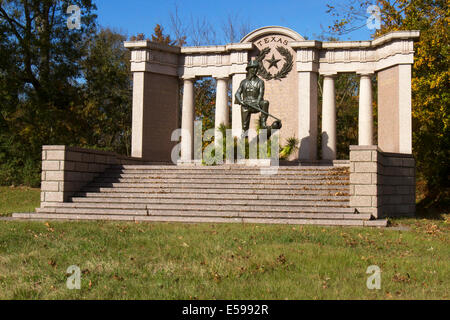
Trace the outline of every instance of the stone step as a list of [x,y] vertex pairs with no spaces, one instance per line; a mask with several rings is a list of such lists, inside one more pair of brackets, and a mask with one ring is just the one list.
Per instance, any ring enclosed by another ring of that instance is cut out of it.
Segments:
[[158,179],[145,181],[139,180],[128,180],[121,182],[114,181],[104,182],[93,182],[88,185],[93,186],[102,187],[111,186],[116,187],[121,185],[129,187],[133,186],[138,187],[148,187],[153,184],[157,183],[162,184],[195,184],[209,187],[210,184],[226,186],[232,186],[241,185],[247,188],[251,188],[261,186],[292,186],[303,187],[306,185],[324,185],[328,186],[345,185],[349,184],[348,179],[347,181],[331,180],[322,180],[318,181],[314,180],[281,181],[274,180],[258,181],[255,180],[249,181],[237,179],[223,180],[219,181],[215,179],[172,179]]
[[[102,205],[112,205],[118,208],[126,208],[126,204],[147,204],[146,209],[159,210],[202,211],[207,210],[222,211],[224,210],[242,212],[247,211],[270,212],[327,212],[352,213],[356,210],[350,208],[347,202],[343,203],[332,203],[322,202],[311,205],[311,202],[299,202],[295,205],[285,206],[268,205],[259,203],[258,204],[246,205],[232,203],[228,204],[215,203],[211,204],[204,204],[197,202],[186,203],[186,201],[173,203],[169,201],[161,202],[151,202],[146,199],[114,199],[114,202],[110,199],[106,200],[101,198],[73,198],[74,203],[78,203],[81,207],[87,203],[92,203]],[[58,204],[47,204],[50,206],[58,206]]]
[[321,184],[348,184],[350,179],[307,179],[280,179],[276,178],[276,180],[267,178],[242,179],[236,178],[222,178],[210,177],[206,178],[190,177],[165,177],[143,178],[111,178],[99,177],[94,180],[94,183],[141,183],[170,182],[183,182],[204,183],[208,183],[220,181],[222,184],[237,183],[251,185],[259,183],[280,185],[281,184]]
[[87,214],[104,215],[102,214],[109,215],[126,215],[147,216],[147,209],[129,208],[130,209],[124,208],[102,208],[98,207],[88,208],[83,207],[79,208],[66,206],[65,204],[62,206],[54,207],[36,208],[36,213],[47,213],[70,214]]
[[[146,215],[153,216],[185,216],[230,217],[248,217],[271,218],[279,218],[283,219],[288,218],[299,218],[322,219],[338,219],[361,220],[369,220],[373,218],[371,214],[336,213],[332,212],[328,213],[294,212],[261,212],[251,211],[247,212],[225,211],[227,210],[219,211],[210,210],[198,211],[161,210],[156,210],[148,209]],[[136,208],[124,209],[126,208],[111,210],[109,214],[107,210],[115,208],[102,208],[61,206],[58,207],[54,207],[38,208],[36,212],[39,213],[48,213],[71,214],[75,213],[80,214],[107,214],[142,215],[142,209]]]
[[39,213],[14,213],[13,218],[40,220],[110,220],[123,221],[146,222],[170,222],[193,223],[241,223],[272,224],[287,224],[310,225],[333,226],[360,226],[383,227],[387,226],[387,220],[361,220],[339,219],[321,219],[287,218],[283,219],[279,218],[257,218],[235,217],[230,218],[216,217],[194,217],[172,216],[147,216],[115,215],[74,214]]
[[263,218],[275,218],[284,219],[293,218],[316,219],[337,219],[360,220],[370,220],[374,217],[370,214],[337,213],[319,213],[297,212],[245,212],[223,211],[213,211],[209,210],[194,212],[189,211],[157,210],[148,210],[148,215],[151,216],[211,216],[230,217]]
[[231,195],[237,194],[240,195],[273,195],[296,196],[312,195],[313,196],[349,196],[349,189],[323,189],[291,190],[293,189],[279,191],[267,189],[238,189],[226,188],[222,189],[216,188],[174,188],[176,187],[170,188],[121,188],[123,187],[109,188],[85,187],[82,192],[77,193],[75,196],[94,196],[100,193],[105,196],[110,197],[122,197],[120,196],[143,197],[153,194],[192,194]]
[[301,184],[297,185],[283,184],[279,185],[269,184],[259,184],[254,185],[250,188],[244,184],[224,184],[216,183],[207,185],[203,184],[175,183],[148,183],[144,184],[126,183],[92,183],[84,187],[82,191],[95,191],[101,188],[108,188],[112,189],[119,188],[130,188],[141,191],[153,188],[160,189],[167,189],[176,188],[196,191],[200,192],[205,189],[216,190],[230,190],[228,191],[238,190],[237,193],[241,190],[268,191],[276,190],[281,191],[300,191],[298,190],[309,191],[324,190],[349,191],[349,184],[331,185],[326,184],[304,185]]
[[110,212],[113,214],[132,214],[143,215],[145,210],[148,215],[176,215],[201,216],[205,214],[223,216],[258,216],[273,215],[279,217],[283,215],[294,215],[298,214],[313,215],[324,215],[328,214],[343,215],[350,218],[359,216],[364,217],[372,216],[370,213],[364,213],[356,214],[349,208],[331,208],[327,207],[321,208],[300,208],[296,210],[275,210],[269,211],[246,210],[234,211],[230,210],[226,207],[220,207],[213,210],[209,207],[204,207],[199,210],[192,210],[188,208],[184,210],[170,208],[166,209],[162,208],[154,208],[154,206],[148,206],[140,204],[135,204],[129,207],[123,205],[117,204],[87,203],[70,203],[71,205],[67,204],[55,205],[50,205],[44,208],[36,208],[36,213],[66,213],[81,212],[89,210],[89,213],[97,213],[102,214]]
[[349,194],[343,194],[339,195],[339,193],[322,195],[320,194],[308,194],[304,195],[294,194],[272,194],[274,193],[266,194],[242,194],[236,193],[232,194],[228,193],[227,194],[221,193],[211,193],[187,192],[183,193],[175,192],[164,192],[142,193],[134,193],[130,192],[126,193],[115,192],[117,193],[98,192],[96,193],[87,193],[74,195],[74,198],[79,198],[83,197],[90,198],[94,198],[98,197],[105,198],[157,198],[180,199],[220,199],[229,200],[236,199],[245,200],[250,199],[255,200],[259,199],[272,200],[307,200],[314,201],[316,200],[321,201],[325,200],[332,201],[338,200],[339,201],[349,201]]
[[[198,199],[184,198],[180,199],[174,198],[114,198],[114,202],[127,203],[135,203],[158,204],[185,204],[208,205],[217,205],[221,206],[228,205],[232,205],[237,207],[242,206],[257,206],[255,205],[273,206],[330,206],[334,207],[339,206],[348,206],[349,203],[348,199],[326,201],[310,200],[304,200],[300,199],[296,200],[283,200],[247,199],[243,200],[237,199],[233,199],[229,200],[225,199]],[[105,197],[88,198],[80,197],[74,197],[71,202],[111,202],[111,198]]]
[[123,165],[121,166],[112,166],[107,170],[166,170],[170,171],[174,170],[195,171],[218,171],[222,170],[235,171],[260,171],[260,169],[269,168],[275,168],[280,171],[344,171],[349,169],[349,165],[340,167],[328,166],[289,166],[267,167],[250,166],[228,165],[206,166],[207,165],[197,166],[179,166],[137,165]]
[[73,202],[78,202],[82,199],[92,199],[91,202],[96,198],[98,202],[105,201],[120,201],[128,199],[132,199],[130,201],[147,199],[153,201],[158,199],[165,200],[174,200],[174,202],[183,202],[184,200],[201,202],[206,201],[210,202],[233,203],[245,201],[257,202],[283,203],[287,205],[291,203],[298,203],[306,201],[346,203],[350,201],[350,196],[319,196],[308,195],[300,196],[296,195],[292,196],[280,195],[252,195],[254,196],[234,194],[222,195],[218,194],[214,195],[200,194],[172,194],[168,193],[162,194],[115,194],[112,197],[107,194],[101,193],[92,193],[89,197],[84,196],[80,197],[72,197]]
[[102,176],[115,178],[120,177],[126,178],[127,177],[132,177],[141,178],[146,176],[150,178],[157,177],[170,177],[181,178],[188,177],[211,178],[225,179],[228,178],[241,179],[266,178],[295,179],[327,179],[325,178],[332,179],[336,178],[343,179],[347,179],[351,175],[347,172],[339,172],[333,173],[325,172],[321,173],[319,172],[315,173],[295,172],[289,174],[281,172],[272,172],[268,173],[254,172],[236,172],[232,171],[214,172],[206,172],[202,171],[196,172],[151,172],[143,171],[139,172],[127,171],[105,171]]
[[101,178],[128,179],[150,179],[173,178],[205,178],[212,179],[210,178],[219,179],[273,179],[275,178],[279,180],[317,180],[340,179],[349,180],[349,174],[329,175],[331,174],[293,174],[289,175],[283,174],[270,175],[254,174],[243,174],[231,173],[225,174],[203,173],[173,173],[175,172],[159,174],[161,173],[111,173],[107,172],[102,175]]
[[240,166],[189,166],[185,167],[175,166],[166,167],[150,166],[113,166],[108,168],[107,171],[126,171],[135,172],[139,171],[150,172],[237,172],[246,173],[251,172],[258,173],[267,169],[274,169],[279,172],[289,173],[306,172],[348,172],[350,167],[349,164],[348,166],[338,167],[322,166],[324,167],[309,167],[287,166],[258,167]]

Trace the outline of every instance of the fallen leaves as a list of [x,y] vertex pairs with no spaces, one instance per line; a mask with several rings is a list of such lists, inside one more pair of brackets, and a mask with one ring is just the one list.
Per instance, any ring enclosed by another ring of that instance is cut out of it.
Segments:
[[56,268],[57,264],[56,261],[55,261],[52,259],[48,261],[48,263],[51,267]]
[[431,235],[438,235],[441,231],[437,225],[435,224],[428,225],[428,223],[425,228],[425,233]]
[[328,283],[331,278],[327,277],[323,280],[322,281],[322,287],[323,289],[327,289],[329,287],[329,283]]
[[214,281],[217,283],[219,283],[221,281],[222,277],[218,272],[212,272],[212,276]]
[[47,221],[45,224],[45,226],[46,226],[48,231],[53,232],[54,232],[54,230]]
[[277,262],[281,264],[285,264],[286,262],[286,256],[285,258],[284,254],[282,254],[278,256],[276,260]]
[[406,273],[406,275],[403,275],[399,273],[395,273],[393,277],[392,276],[392,281],[397,282],[409,282],[411,281],[411,277],[410,277],[409,273]]
[[118,281],[123,281],[124,279],[124,278],[116,274],[113,276],[113,280],[114,279]]

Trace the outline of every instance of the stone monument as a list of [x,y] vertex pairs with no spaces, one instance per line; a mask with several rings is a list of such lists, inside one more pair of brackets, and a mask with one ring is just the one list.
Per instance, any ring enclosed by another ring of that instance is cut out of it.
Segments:
[[[358,146],[350,146],[350,190],[352,207],[372,211],[376,217],[378,212],[414,211],[414,161],[412,155],[411,86],[411,69],[414,54],[413,43],[419,36],[419,31],[398,31],[389,33],[370,41],[335,41],[325,42],[305,39],[295,31],[284,27],[270,26],[252,31],[239,42],[220,46],[172,47],[145,41],[126,42],[125,46],[131,50],[131,69],[133,73],[133,102],[132,155],[147,161],[170,161],[174,143],[171,139],[171,133],[179,127],[178,96],[180,80],[183,92],[181,116],[181,163],[193,162],[194,132],[194,82],[203,77],[214,77],[217,83],[215,117],[215,127],[231,124],[234,137],[240,137],[244,129],[255,127],[249,116],[254,112],[261,112],[263,122],[269,121],[268,114],[270,100],[270,112],[278,117],[281,122],[273,122],[275,127],[280,126],[280,144],[284,143],[287,138],[294,137],[299,141],[298,152],[291,160],[297,160],[299,165],[316,164],[319,159],[331,164],[336,163],[336,123],[335,78],[338,73],[355,73],[360,76],[358,122]],[[378,87],[378,146],[373,143],[372,76],[377,75]],[[322,106],[318,106],[318,78],[320,74],[324,79]],[[248,70],[254,79],[249,81],[260,89],[244,92]],[[233,101],[231,119],[228,113],[228,83],[231,83]],[[322,132],[318,133],[318,108],[322,108]],[[322,151],[317,148],[318,134],[322,135]]]
[[[298,152],[292,160],[299,168],[293,169],[300,172],[303,166],[327,165],[329,170],[344,169],[346,177],[342,183],[349,201],[343,210],[351,214],[355,211],[377,218],[388,216],[411,215],[415,214],[415,161],[412,154],[411,87],[411,68],[414,61],[414,42],[419,36],[419,31],[398,31],[389,33],[370,41],[336,41],[324,42],[305,39],[296,32],[287,28],[271,26],[252,31],[239,42],[220,46],[174,47],[147,41],[127,41],[124,46],[131,50],[131,70],[133,74],[132,158],[103,152],[64,146],[43,146],[41,205],[45,213],[66,212],[65,206],[57,207],[112,166],[150,164],[168,162],[181,151],[181,163],[195,164],[194,153],[194,85],[196,80],[206,76],[216,78],[215,128],[231,123],[233,136],[240,137],[243,130],[256,125],[251,120],[252,112],[259,112],[266,128],[280,128],[280,140],[295,137],[299,140]],[[336,122],[335,77],[340,73],[354,73],[359,75],[358,145],[349,146],[349,160],[336,159]],[[377,76],[378,140],[374,145],[372,81]],[[322,105],[318,105],[318,75],[324,78]],[[232,112],[229,118],[228,91],[230,83],[232,92]],[[318,108],[322,109],[322,132],[318,132]],[[322,135],[322,150],[317,150],[318,134]],[[176,139],[173,134],[181,131],[181,146]],[[270,114],[277,115],[275,121],[269,119]],[[181,111],[179,98],[182,85]],[[171,164],[167,170],[178,169]],[[104,213],[103,209],[90,212]],[[290,182],[281,178],[280,183]]]

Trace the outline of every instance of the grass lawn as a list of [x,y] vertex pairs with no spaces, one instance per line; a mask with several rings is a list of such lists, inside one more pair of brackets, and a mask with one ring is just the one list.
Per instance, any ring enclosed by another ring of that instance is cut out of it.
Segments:
[[[395,219],[392,224],[403,227],[382,229],[276,225],[131,223],[121,222],[50,222],[0,221],[0,299],[449,299],[450,284],[449,213],[429,219]],[[39,205],[39,189],[0,188],[0,213],[30,212]],[[381,290],[368,290],[365,284],[369,275],[365,272],[370,264],[381,267]],[[77,265],[81,270],[81,290],[66,289],[67,267]]]
[[40,189],[36,188],[22,187],[8,187],[0,186],[0,216],[6,216],[10,215],[15,212],[34,212],[35,208],[40,207]]
[[[401,224],[409,226],[408,230],[274,225],[127,223],[101,222],[34,222],[0,221],[0,299],[259,299],[449,299],[450,273],[449,226],[447,217],[445,221],[404,219]],[[82,270],[80,291],[66,289],[66,269],[75,264]],[[381,290],[369,290],[366,286],[367,277],[366,270],[369,265],[379,265],[381,272]]]

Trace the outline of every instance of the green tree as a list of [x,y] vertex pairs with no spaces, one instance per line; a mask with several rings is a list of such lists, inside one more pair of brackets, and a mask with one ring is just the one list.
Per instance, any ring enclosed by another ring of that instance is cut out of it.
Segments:
[[76,110],[84,125],[86,130],[80,132],[83,144],[98,148],[112,150],[119,153],[130,155],[131,151],[130,141],[131,137],[131,116],[132,78],[130,70],[130,51],[123,46],[126,36],[108,29],[102,29],[93,38],[89,40],[87,57],[82,61],[84,83],[82,90],[84,95],[83,100],[83,107]]
[[[39,172],[40,152],[42,144],[77,143],[76,139],[80,121],[70,110],[80,105],[80,91],[81,63],[86,51],[86,41],[95,31],[95,5],[89,0],[58,1],[54,0],[1,0],[0,5],[0,78],[0,112],[1,116],[0,125],[0,182],[5,183],[20,183],[35,184],[39,183]],[[81,10],[81,22],[80,29],[69,29],[67,25],[68,14],[66,12],[69,5],[77,5]]]

